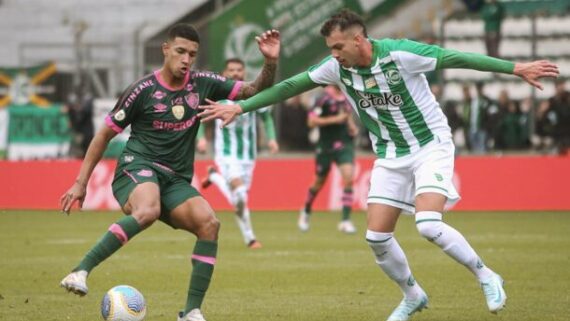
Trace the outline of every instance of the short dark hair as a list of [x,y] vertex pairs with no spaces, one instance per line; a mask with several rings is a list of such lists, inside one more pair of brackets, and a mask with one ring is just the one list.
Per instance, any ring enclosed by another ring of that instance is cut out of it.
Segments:
[[226,67],[231,63],[237,63],[243,65],[241,66],[245,66],[245,64],[243,60],[239,58],[230,58],[225,61],[225,67]]
[[197,43],[200,43],[199,35],[196,29],[191,25],[187,23],[179,23],[172,26],[168,31],[168,41],[174,40],[177,36]]
[[341,32],[349,28],[354,26],[358,26],[362,28],[362,31],[365,37],[368,37],[366,27],[362,19],[359,15],[352,11],[348,9],[343,9],[330,17],[323,25],[320,31],[321,35],[327,38],[337,26]]

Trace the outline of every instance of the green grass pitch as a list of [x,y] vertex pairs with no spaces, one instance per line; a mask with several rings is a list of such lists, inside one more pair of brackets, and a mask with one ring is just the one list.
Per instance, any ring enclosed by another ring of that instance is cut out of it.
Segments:
[[[359,230],[356,235],[343,235],[335,230],[339,213],[314,213],[310,232],[302,234],[296,228],[296,212],[258,212],[253,214],[254,227],[264,247],[258,251],[245,248],[231,213],[219,213],[222,224],[219,254],[214,276],[203,310],[208,321],[294,320],[353,321],[384,320],[401,299],[399,289],[380,272],[364,239],[365,218],[363,213],[355,213],[354,219]],[[57,212],[2,211],[0,215],[0,321],[29,320],[77,320],[100,320],[100,302],[104,292],[115,285],[127,284],[138,288],[146,297],[148,311],[146,321],[173,321],[185,301],[191,267],[189,258],[194,242],[193,236],[158,223],[132,240],[128,245],[94,270],[88,281],[90,291],[87,297],[79,298],[59,288],[59,282],[117,217],[120,213],[75,212],[69,217]],[[475,279],[465,268],[455,263],[438,248],[419,237],[411,217],[402,217],[396,235],[406,254],[416,277],[430,297],[430,308],[411,318],[418,321],[529,320],[569,320],[570,311],[570,213],[450,213],[445,219],[464,234],[488,265],[504,276],[508,297],[507,308],[496,317],[487,311],[483,296]]]

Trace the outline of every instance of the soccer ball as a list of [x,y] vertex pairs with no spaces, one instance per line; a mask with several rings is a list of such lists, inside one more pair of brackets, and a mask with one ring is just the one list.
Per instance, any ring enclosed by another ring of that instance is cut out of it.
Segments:
[[109,290],[105,295],[101,303],[101,313],[105,321],[141,321],[144,319],[146,312],[146,304],[143,296],[136,288],[126,285],[119,285]]

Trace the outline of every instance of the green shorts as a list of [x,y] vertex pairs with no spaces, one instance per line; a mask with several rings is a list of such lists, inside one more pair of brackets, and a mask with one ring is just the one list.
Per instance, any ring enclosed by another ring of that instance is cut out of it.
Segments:
[[317,148],[316,161],[316,172],[317,176],[322,177],[326,177],[331,167],[332,162],[336,162],[337,166],[348,163],[353,164],[354,162],[354,148],[352,142],[346,142],[336,148],[330,148],[326,149],[319,147]]
[[169,217],[171,211],[188,199],[193,197],[200,196],[200,193],[192,186],[190,181],[176,174],[171,170],[164,166],[150,161],[139,159],[128,162],[124,162],[121,157],[116,169],[112,187],[113,194],[122,208],[125,205],[133,189],[139,184],[149,182],[156,183],[159,187],[160,192],[161,212],[160,220],[173,227]]

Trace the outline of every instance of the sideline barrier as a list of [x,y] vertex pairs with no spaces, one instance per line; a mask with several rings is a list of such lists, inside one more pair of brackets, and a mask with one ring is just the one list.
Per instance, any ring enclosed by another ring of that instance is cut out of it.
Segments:
[[[452,210],[468,210],[472,211],[489,210],[570,210],[570,197],[567,186],[570,181],[570,156],[522,156],[481,157],[461,157],[457,159],[454,180],[463,199]],[[58,209],[59,198],[74,181],[79,169],[81,161],[36,161],[16,162],[0,161],[0,209]],[[257,161],[250,198],[250,207],[254,210],[298,210],[302,206],[309,185],[313,178],[314,167],[313,158],[301,158],[297,159],[263,159]],[[111,192],[111,183],[116,161],[104,160],[97,166],[88,185],[88,195],[83,208],[102,210],[119,208]],[[318,196],[314,206],[316,210],[337,210],[341,208],[341,179],[337,170],[333,168],[326,184]],[[359,158],[356,163],[354,189],[354,209],[362,209],[366,207],[366,199],[373,158]],[[215,210],[227,210],[231,208],[214,185],[203,191],[197,186],[212,161],[196,161],[196,173],[193,183],[209,202]]]

